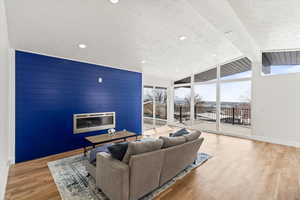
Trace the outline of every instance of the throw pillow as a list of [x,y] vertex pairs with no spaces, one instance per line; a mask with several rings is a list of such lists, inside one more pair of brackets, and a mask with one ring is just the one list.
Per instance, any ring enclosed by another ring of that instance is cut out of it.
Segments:
[[128,142],[125,142],[121,143],[117,143],[112,145],[108,147],[109,152],[110,152],[112,157],[116,159],[121,161],[126,153],[128,146]]
[[143,153],[154,151],[162,148],[163,142],[161,139],[152,139],[154,140],[137,141],[128,143],[128,148],[126,153],[124,157],[123,158],[122,162],[128,164],[131,156]]
[[184,128],[183,128],[179,130],[170,135],[172,137],[177,137],[182,136],[186,134],[189,134],[189,131]]
[[163,144],[162,148],[167,148],[173,146],[174,146],[185,143],[186,142],[186,138],[182,136],[176,137],[168,137],[162,136],[159,138],[163,140]]
[[96,156],[98,152],[104,152],[109,153],[108,147],[112,145],[113,144],[106,144],[95,148],[90,151],[89,156],[88,158],[90,163],[94,163],[96,160]]
[[188,142],[189,141],[195,140],[200,137],[201,133],[202,132],[195,130],[197,131],[194,131],[188,134],[184,135],[184,136]]

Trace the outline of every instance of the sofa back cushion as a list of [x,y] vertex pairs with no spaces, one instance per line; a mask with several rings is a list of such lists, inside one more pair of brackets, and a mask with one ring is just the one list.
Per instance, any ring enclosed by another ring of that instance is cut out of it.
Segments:
[[163,140],[159,139],[153,139],[151,140],[140,141],[130,142],[128,143],[128,147],[125,156],[124,156],[122,161],[127,164],[128,164],[131,156],[148,152],[154,151],[162,148],[163,142]]
[[160,186],[161,186],[175,176],[189,165],[193,163],[193,162],[197,157],[197,153],[203,141],[203,138],[199,139],[201,138],[179,145],[167,148],[162,150],[164,153],[164,158],[162,167],[161,171],[160,182]]
[[164,154],[162,150],[158,150],[154,151],[141,154],[131,156],[129,164],[130,173],[130,182],[129,180],[130,186],[130,190],[129,195],[130,193],[130,198],[128,199],[139,199],[146,194],[150,192],[159,187],[160,176],[162,167]]
[[182,136],[178,137],[170,137],[160,136],[162,137],[158,137],[163,140],[163,144],[162,148],[166,148],[174,146],[185,143],[186,142],[186,138]]
[[201,132],[197,130],[195,130],[190,133],[183,136],[184,137],[185,137],[187,141],[191,141],[195,140],[199,138],[201,134]]

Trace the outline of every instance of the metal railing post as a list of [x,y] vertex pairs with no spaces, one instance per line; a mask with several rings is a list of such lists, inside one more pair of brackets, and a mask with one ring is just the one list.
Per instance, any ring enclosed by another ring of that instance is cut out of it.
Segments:
[[180,117],[180,123],[182,123],[182,107],[181,104],[179,108],[180,108],[179,112],[180,111],[179,115],[180,113],[179,119]]
[[233,116],[232,121],[233,126],[235,123],[235,108],[233,106],[232,111],[233,114],[231,115]]

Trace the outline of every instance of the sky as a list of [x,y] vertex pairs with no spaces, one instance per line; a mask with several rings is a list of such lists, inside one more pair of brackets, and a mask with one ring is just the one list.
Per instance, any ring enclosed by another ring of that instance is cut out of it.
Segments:
[[[221,102],[249,102],[251,99],[251,81],[242,81],[238,82],[234,82],[222,83],[221,82],[220,93]],[[195,85],[195,94],[200,96],[202,101],[216,101],[216,83],[212,83],[214,84]],[[271,66],[271,72],[269,75],[285,74],[290,73],[300,72],[300,65],[281,65],[277,66]],[[186,96],[190,96],[191,88],[175,88],[175,100],[183,100]],[[242,78],[251,77],[251,71],[248,71],[237,74],[221,78],[221,80],[225,80]],[[148,93],[152,90],[146,89],[145,93]]]
[[[221,83],[220,94],[221,101],[228,102],[249,102],[251,99],[251,81],[240,81],[242,82]],[[216,83],[212,84],[200,85],[195,85],[195,94],[197,94],[201,97],[202,101],[216,101]],[[276,66],[271,66],[271,71],[270,75],[285,74],[291,73],[300,72],[300,65],[280,65]],[[190,96],[190,88],[178,88],[175,92],[175,99],[182,100],[186,96]],[[242,78],[251,77],[251,71],[248,71],[237,74],[221,78],[221,80],[226,80]]]
[[[246,102],[250,100],[251,98],[251,82],[249,81],[240,81],[242,82],[226,83],[221,83],[220,93],[221,101],[230,102]],[[195,86],[195,95],[199,95],[200,96],[202,101],[216,101],[216,83],[212,83],[214,84],[196,85]],[[175,91],[175,99],[182,100],[186,96],[190,96],[190,88],[177,88]],[[246,71],[248,72],[244,72],[221,78],[221,80],[225,80],[241,78],[251,77],[251,71]]]
[[300,72],[300,65],[280,65],[276,66],[271,66],[271,75],[282,74],[286,74],[291,73]]
[[[220,94],[221,101],[230,102],[246,102],[250,100],[251,98],[251,82],[249,81],[243,81],[241,82],[225,83],[221,83]],[[216,101],[216,85],[215,83],[213,84],[199,85],[195,85],[195,95],[199,95],[200,96],[202,101]],[[189,88],[177,88],[175,91],[175,99],[182,100],[186,96],[190,96],[191,89]]]

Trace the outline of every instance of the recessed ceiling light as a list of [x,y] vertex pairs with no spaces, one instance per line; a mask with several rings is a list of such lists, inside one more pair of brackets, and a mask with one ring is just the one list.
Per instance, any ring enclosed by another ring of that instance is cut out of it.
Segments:
[[216,57],[218,55],[216,54],[212,54],[213,57]]
[[118,0],[110,0],[111,3],[116,4],[120,1]]
[[229,31],[225,31],[224,34],[232,34],[234,32],[231,30],[227,30]]
[[187,39],[187,37],[183,35],[184,36],[180,36],[179,39],[180,40],[182,41]]
[[142,65],[143,64],[147,62],[144,60],[141,61]]
[[82,49],[87,48],[87,45],[83,44],[80,44],[78,45],[80,49],[81,47]]

